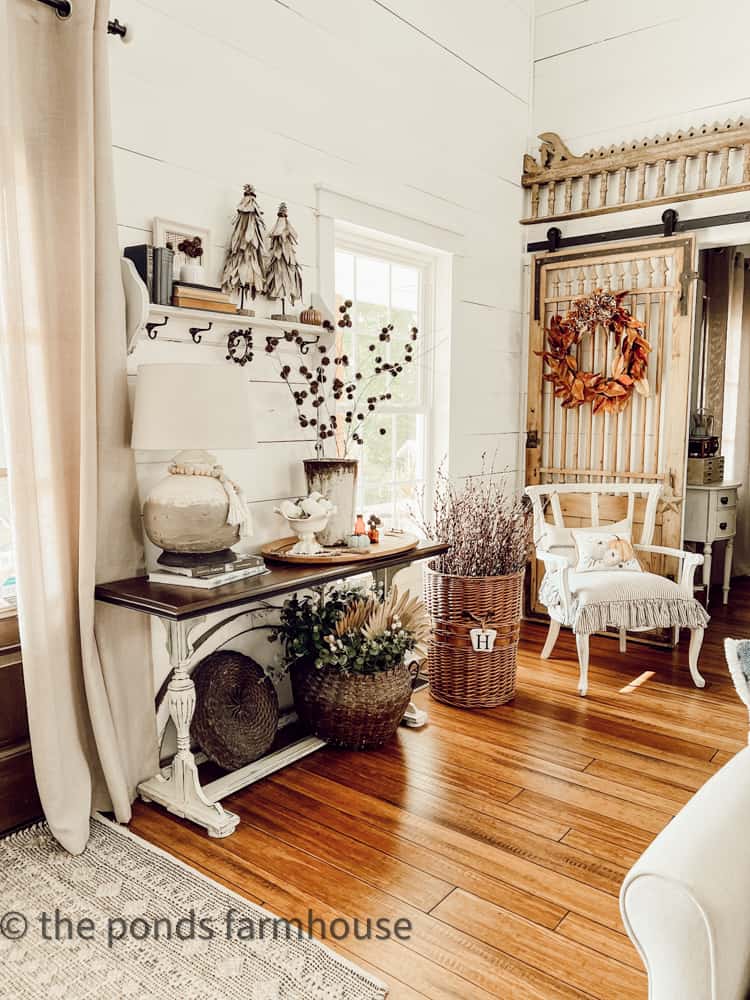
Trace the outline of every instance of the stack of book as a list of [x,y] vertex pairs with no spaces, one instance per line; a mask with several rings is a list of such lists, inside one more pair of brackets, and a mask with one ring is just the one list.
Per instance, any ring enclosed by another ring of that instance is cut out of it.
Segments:
[[148,244],[141,244],[126,247],[123,251],[124,256],[132,260],[141,279],[146,286],[150,301],[156,304],[169,305],[172,297],[172,287],[174,272],[174,251],[165,247],[154,247]]
[[266,567],[262,557],[254,555],[240,555],[234,561],[190,567],[171,567],[148,573],[149,582],[176,586],[209,589],[269,572]]
[[172,305],[180,307],[230,313],[238,313],[238,306],[218,287],[200,284],[196,284],[180,281],[175,281],[173,286]]

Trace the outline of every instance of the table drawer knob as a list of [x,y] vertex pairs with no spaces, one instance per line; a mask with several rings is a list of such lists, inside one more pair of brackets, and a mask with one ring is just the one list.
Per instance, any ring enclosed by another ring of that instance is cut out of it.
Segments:
[[729,497],[727,496],[722,496],[720,499],[720,503],[723,505],[727,505],[729,501]]
[[727,522],[721,522],[719,526],[721,531],[726,530],[727,526]]

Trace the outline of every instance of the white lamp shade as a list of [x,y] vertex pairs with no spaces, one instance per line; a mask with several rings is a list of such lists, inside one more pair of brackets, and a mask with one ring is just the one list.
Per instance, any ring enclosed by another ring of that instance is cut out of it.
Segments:
[[165,451],[247,449],[255,447],[256,443],[248,380],[236,366],[224,364],[151,364],[138,367],[131,447],[135,449]]

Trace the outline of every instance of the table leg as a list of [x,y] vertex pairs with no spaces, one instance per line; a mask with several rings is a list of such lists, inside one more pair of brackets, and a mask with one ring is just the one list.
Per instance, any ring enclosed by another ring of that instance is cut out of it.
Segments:
[[712,544],[706,541],[703,545],[704,562],[702,569],[702,579],[705,590],[705,605],[707,609],[709,604],[712,562]]
[[723,604],[727,606],[729,595],[733,557],[734,543],[734,536],[727,539],[724,559],[723,582]]
[[170,765],[155,776],[139,784],[138,791],[144,801],[155,801],[177,816],[188,819],[205,828],[210,836],[218,838],[229,836],[239,823],[239,817],[207,798],[200,784],[195,758],[190,748],[190,726],[196,703],[195,686],[186,668],[193,651],[189,631],[206,619],[199,618],[186,621],[163,620],[167,633],[167,646],[173,673],[167,689],[167,698],[170,716],[175,726],[177,737],[177,751]]

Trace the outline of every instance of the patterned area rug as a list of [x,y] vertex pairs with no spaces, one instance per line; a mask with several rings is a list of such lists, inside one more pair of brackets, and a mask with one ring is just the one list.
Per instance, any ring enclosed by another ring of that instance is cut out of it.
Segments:
[[84,854],[74,857],[62,851],[43,823],[0,841],[0,997],[16,1000],[143,1000],[147,998],[199,1000],[383,1000],[388,990],[379,982],[285,922],[102,817],[91,821],[91,839]]

